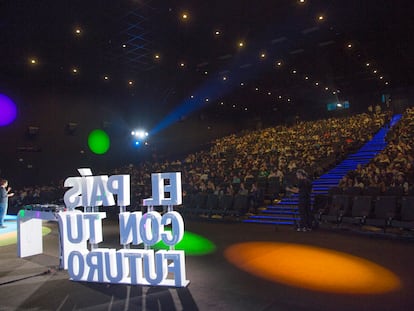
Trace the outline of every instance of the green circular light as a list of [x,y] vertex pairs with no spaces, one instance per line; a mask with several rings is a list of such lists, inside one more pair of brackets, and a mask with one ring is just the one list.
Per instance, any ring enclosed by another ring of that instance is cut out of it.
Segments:
[[[199,235],[189,232],[185,232],[183,238],[180,242],[175,245],[174,250],[184,250],[186,255],[195,256],[200,256],[208,254],[214,252],[216,248],[215,244],[209,240]],[[163,242],[161,241],[154,245],[154,249],[158,250],[163,249],[167,250],[170,248]]]
[[110,146],[110,141],[109,137],[105,131],[99,129],[95,129],[89,134],[88,139],[88,145],[91,151],[96,154],[103,154],[107,152]]

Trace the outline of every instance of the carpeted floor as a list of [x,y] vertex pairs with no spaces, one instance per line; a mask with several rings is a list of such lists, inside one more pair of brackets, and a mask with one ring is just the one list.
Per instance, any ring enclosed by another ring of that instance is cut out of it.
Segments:
[[[204,239],[195,241],[209,241],[208,251],[186,255],[186,269],[189,286],[185,288],[178,288],[120,285],[74,282],[69,280],[67,271],[59,270],[57,222],[45,222],[44,225],[52,231],[43,237],[44,254],[23,258],[17,258],[16,244],[0,246],[0,310],[182,310],[276,310],[280,311],[353,310],[414,310],[414,241],[377,237],[347,232],[320,229],[309,232],[296,232],[292,228],[250,224],[197,221],[186,221],[186,230]],[[104,242],[99,246],[119,248],[119,228],[114,220],[104,220]]]

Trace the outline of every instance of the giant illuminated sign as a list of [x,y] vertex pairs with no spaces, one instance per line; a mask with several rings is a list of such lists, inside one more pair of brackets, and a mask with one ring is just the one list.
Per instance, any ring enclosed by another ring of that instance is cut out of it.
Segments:
[[[174,250],[174,246],[182,240],[184,233],[184,224],[183,219],[179,213],[173,210],[173,206],[182,204],[181,173],[157,173],[151,175],[152,187],[152,197],[144,200],[143,205],[148,207],[148,212],[126,212],[126,206],[130,205],[130,175],[92,176],[91,169],[79,169],[80,177],[70,177],[65,180],[64,186],[69,188],[64,195],[64,201],[68,211],[56,213],[59,224],[61,251],[61,268],[67,270],[71,280],[79,281],[124,284],[186,287],[190,282],[186,280],[185,259],[184,250]],[[121,249],[103,248],[98,246],[103,240],[102,220],[106,218],[106,212],[93,212],[96,206],[120,206],[119,227]],[[38,240],[34,243],[28,243],[26,233],[33,228],[33,221],[43,217],[35,213],[25,213],[24,217],[19,212],[18,237],[18,246],[19,256],[23,257],[39,253]],[[151,247],[162,240],[171,249],[154,251]],[[153,210],[153,206],[167,206],[167,212],[162,215]],[[86,212],[78,211],[75,207],[84,207]],[[165,226],[169,226],[170,230],[165,230]]]

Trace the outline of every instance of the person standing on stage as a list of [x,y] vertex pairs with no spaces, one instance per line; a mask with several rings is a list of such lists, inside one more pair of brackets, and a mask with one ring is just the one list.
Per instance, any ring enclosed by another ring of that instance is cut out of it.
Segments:
[[5,228],[4,223],[4,219],[7,213],[8,203],[8,198],[14,195],[14,193],[10,193],[11,188],[9,187],[8,186],[8,181],[3,179],[1,180],[0,181],[0,228]]
[[302,168],[296,171],[296,176],[298,180],[298,183],[296,187],[287,187],[286,190],[298,194],[298,201],[299,199],[298,207],[300,215],[300,224],[296,231],[310,231],[312,228],[312,224],[313,218],[311,208],[311,199],[312,183],[307,174]]

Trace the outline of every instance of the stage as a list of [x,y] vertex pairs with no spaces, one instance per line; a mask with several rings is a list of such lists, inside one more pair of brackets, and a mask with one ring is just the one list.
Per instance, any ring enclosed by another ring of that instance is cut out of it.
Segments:
[[[192,244],[204,244],[205,248],[193,248],[201,245],[194,245],[186,257],[186,273],[190,284],[185,288],[120,285],[76,282],[70,281],[67,271],[59,269],[59,248],[57,222],[43,222],[43,254],[24,258],[17,258],[17,244],[0,244],[0,310],[179,310],[276,310],[280,311],[325,310],[414,310],[414,248],[413,241],[398,239],[375,237],[360,234],[322,229],[309,232],[296,232],[293,228],[241,223],[229,223],[209,221],[187,220],[185,224],[186,231],[198,237]],[[104,222],[104,241],[100,247],[121,248],[119,244],[119,229],[116,220],[106,220]],[[0,231],[0,239],[15,232]],[[15,220],[9,220],[6,226],[15,229]]]

